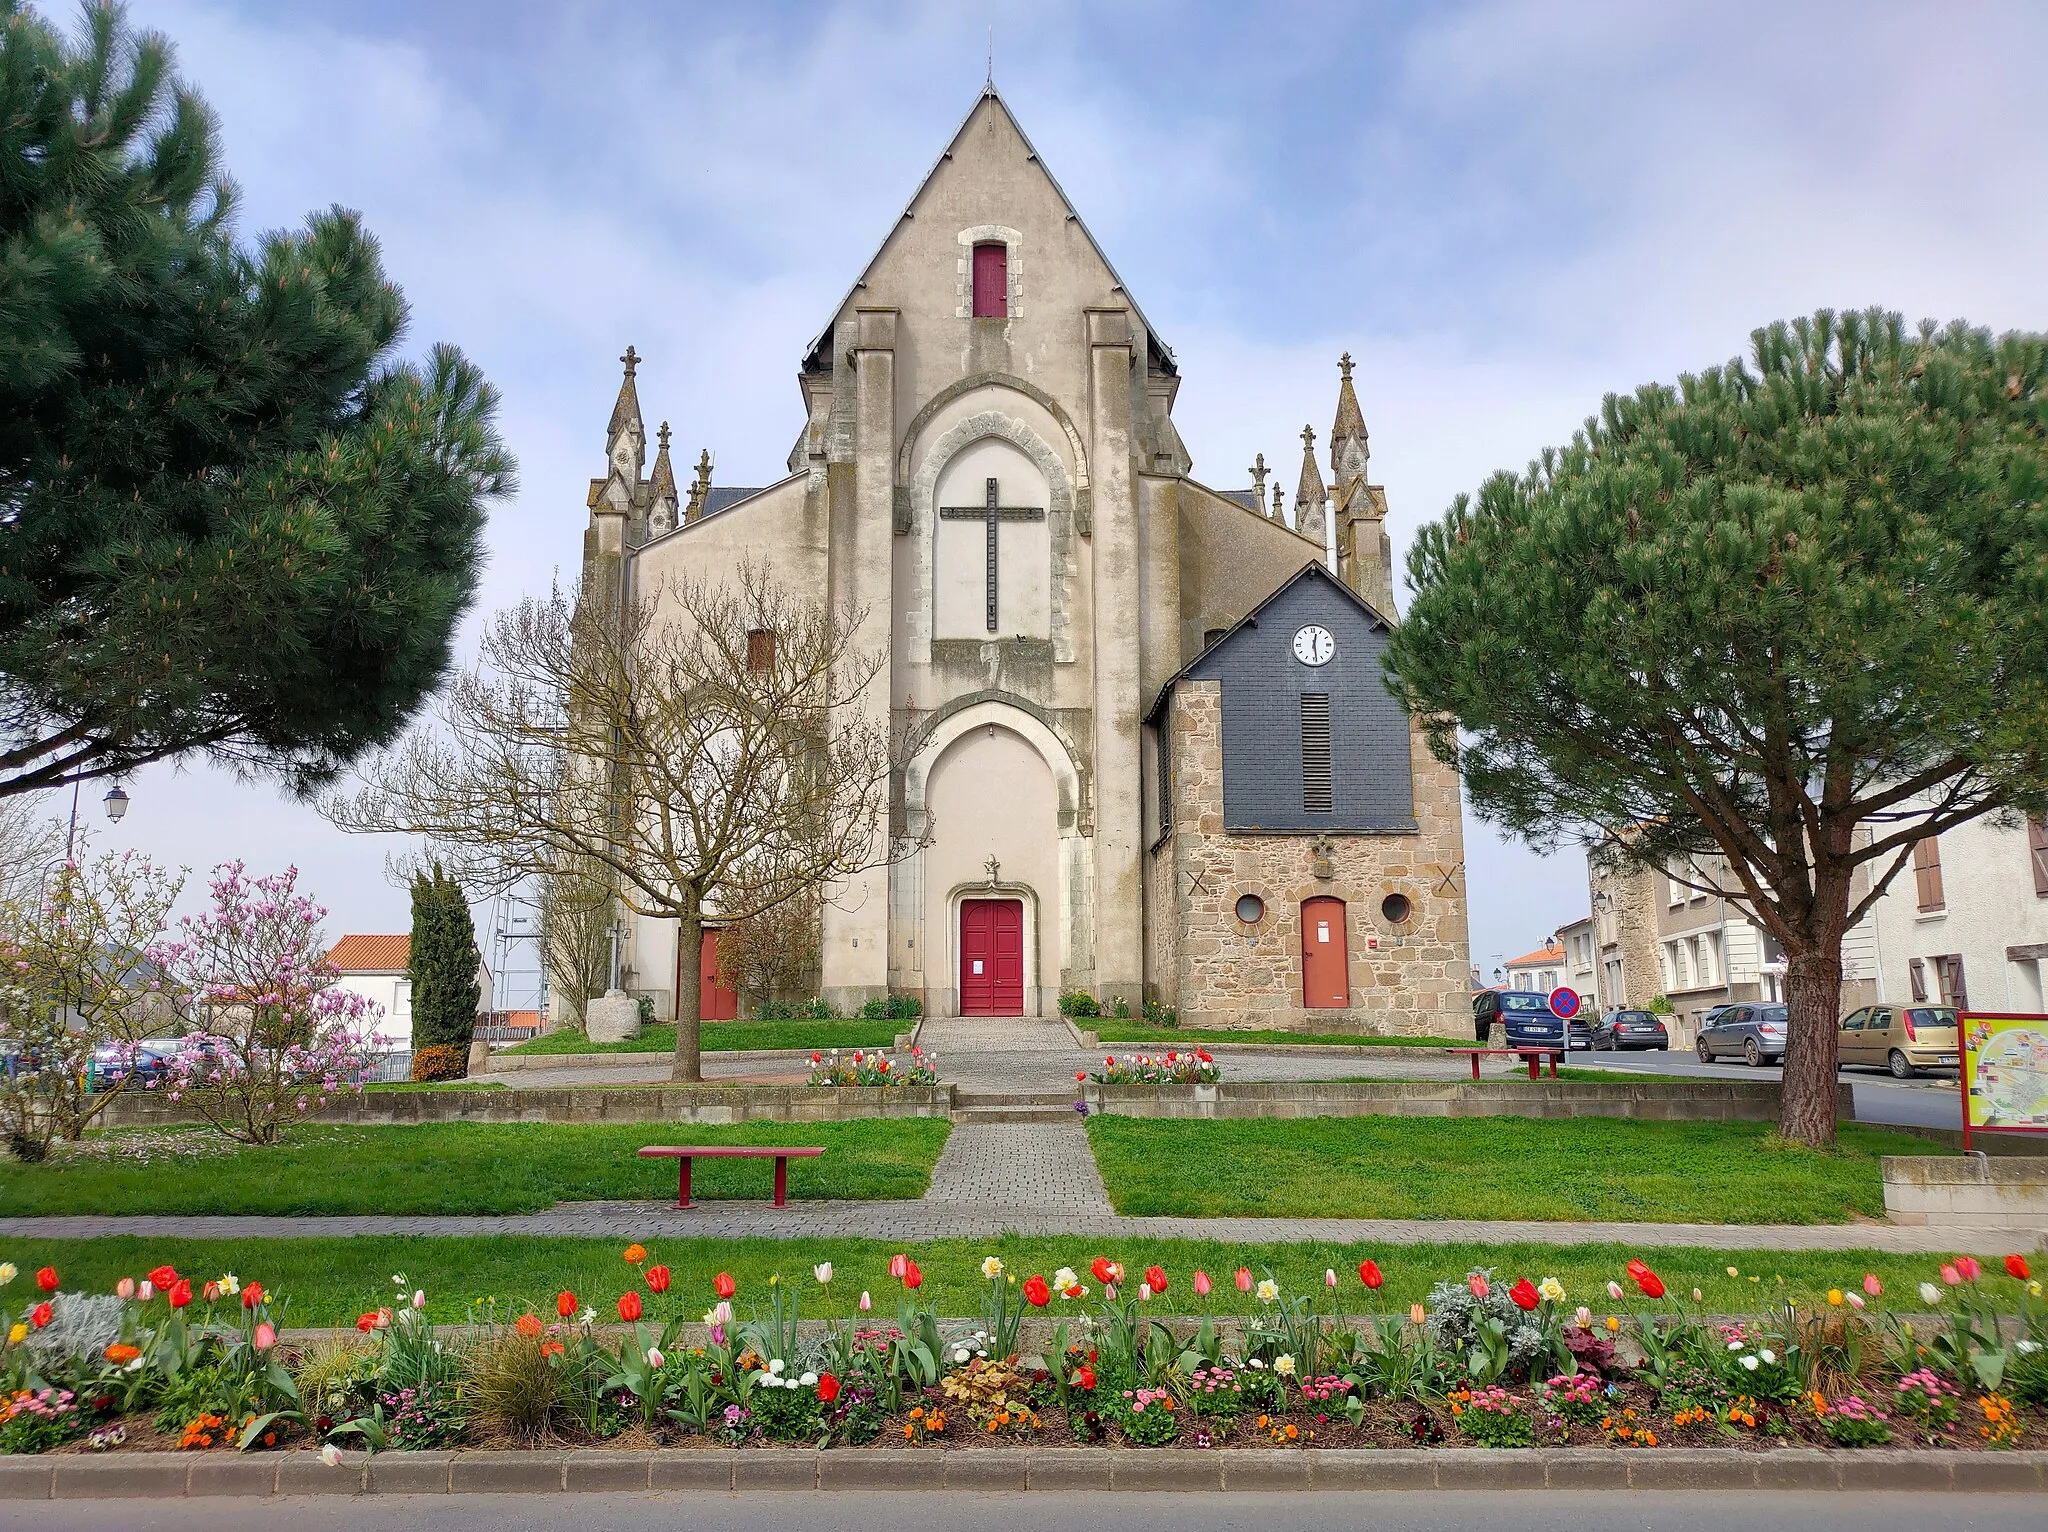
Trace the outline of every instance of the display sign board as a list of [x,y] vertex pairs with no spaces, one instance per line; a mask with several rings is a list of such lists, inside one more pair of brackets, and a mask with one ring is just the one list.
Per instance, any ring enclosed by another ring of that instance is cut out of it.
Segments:
[[1962,1099],[1964,1149],[1968,1151],[1972,1132],[2048,1133],[2048,1015],[1964,1012],[1958,1017],[1960,1040],[1959,1074]]
[[1550,1007],[1557,1016],[1568,1020],[1575,1016],[1580,1008],[1581,1000],[1577,992],[1568,987],[1559,987],[1551,992],[1548,998]]

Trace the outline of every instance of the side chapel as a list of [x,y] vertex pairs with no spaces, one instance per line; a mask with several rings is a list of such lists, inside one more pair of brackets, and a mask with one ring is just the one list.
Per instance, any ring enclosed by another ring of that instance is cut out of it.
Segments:
[[[930,1015],[1047,1015],[1073,989],[1138,1012],[1147,998],[1178,1009],[1185,1025],[1455,1034],[1469,1021],[1467,932],[1459,785],[1387,691],[1379,664],[1395,612],[1384,490],[1367,479],[1367,434],[1345,356],[1325,487],[1309,428],[1291,517],[1260,456],[1246,490],[1203,485],[1172,418],[1179,367],[991,84],[800,363],[804,422],[780,479],[763,487],[713,487],[708,452],[679,491],[664,423],[650,473],[632,349],[609,429],[606,475],[591,484],[583,577],[645,590],[770,553],[785,582],[866,609],[860,642],[889,656],[864,702],[906,741],[891,814],[924,848],[827,891],[818,968],[824,997],[844,1013],[892,992],[918,995]],[[708,1017],[732,1014],[733,994],[716,982],[716,933],[696,955],[677,952],[673,923],[636,919],[626,937],[627,984],[672,1015],[678,985],[698,983]]]

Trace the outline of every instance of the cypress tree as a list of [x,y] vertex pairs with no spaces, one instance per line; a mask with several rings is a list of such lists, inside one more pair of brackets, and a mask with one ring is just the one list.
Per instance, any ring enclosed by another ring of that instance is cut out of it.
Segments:
[[413,925],[408,970],[413,989],[413,1079],[418,1080],[461,1078],[466,1072],[468,1052],[481,995],[478,973],[479,957],[470,909],[459,885],[437,863],[431,873],[416,872],[412,888]]

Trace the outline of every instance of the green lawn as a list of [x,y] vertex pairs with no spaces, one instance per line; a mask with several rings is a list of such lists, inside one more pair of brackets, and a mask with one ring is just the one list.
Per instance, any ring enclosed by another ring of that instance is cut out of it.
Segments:
[[1075,1025],[1085,1031],[1093,1031],[1102,1043],[1142,1044],[1169,1049],[1195,1043],[1259,1043],[1437,1048],[1475,1046],[1471,1038],[1456,1039],[1425,1036],[1363,1036],[1355,1034],[1314,1034],[1272,1029],[1254,1030],[1209,1030],[1149,1027],[1140,1022],[1105,1018],[1074,1018]]
[[[914,1029],[915,1021],[867,1020],[732,1021],[703,1023],[700,1047],[705,1051],[824,1050],[891,1046],[896,1036]],[[675,1026],[668,1024],[647,1025],[633,1041],[592,1044],[580,1030],[562,1029],[500,1051],[501,1056],[603,1053],[673,1053],[675,1046]]]
[[[983,1288],[979,1262],[997,1253],[1015,1274],[1045,1273],[1067,1264],[1082,1272],[1098,1254],[1120,1261],[1132,1273],[1156,1262],[1169,1273],[1170,1290],[1151,1304],[1155,1312],[1199,1313],[1191,1276],[1200,1267],[1216,1280],[1211,1304],[1217,1312],[1244,1312],[1252,1306],[1228,1279],[1238,1266],[1273,1275],[1289,1292],[1313,1292],[1322,1311],[1403,1313],[1439,1279],[1461,1277],[1473,1266],[1491,1266],[1499,1276],[1559,1276],[1571,1298],[1606,1312],[1605,1286],[1633,1256],[1648,1260],[1676,1298],[1699,1286],[1711,1311],[1737,1312],[1860,1282],[1865,1272],[1879,1275],[1885,1291],[1871,1306],[1917,1309],[1916,1283],[1933,1278],[1941,1258],[1861,1252],[1789,1252],[1583,1245],[1224,1245],[1215,1242],[1014,1238],[953,1240],[894,1247],[862,1240],[647,1240],[651,1261],[669,1265],[675,1282],[666,1298],[649,1300],[648,1318],[697,1317],[712,1303],[711,1276],[725,1270],[737,1278],[739,1314],[766,1300],[768,1276],[778,1273],[797,1290],[807,1317],[849,1317],[863,1288],[873,1291],[875,1317],[893,1316],[901,1287],[886,1276],[887,1257],[898,1248],[910,1253],[925,1274],[923,1292],[951,1316],[973,1315]],[[630,1278],[620,1256],[624,1239],[368,1237],[224,1241],[119,1238],[0,1241],[0,1256],[27,1271],[53,1264],[67,1290],[111,1291],[116,1280],[168,1262],[193,1275],[232,1272],[285,1295],[291,1325],[345,1325],[364,1309],[390,1300],[394,1273],[427,1290],[430,1318],[455,1323],[480,1299],[552,1315],[554,1295],[566,1287],[607,1317]],[[1370,1296],[1355,1276],[1358,1262],[1369,1255],[1383,1268],[1386,1286]],[[811,1267],[829,1259],[836,1269],[830,1290],[818,1289]],[[1334,1298],[1322,1286],[1326,1268],[1340,1274]],[[2004,1247],[1979,1244],[1973,1253],[1988,1259]]]
[[1925,1140],[1845,1123],[1836,1153],[1767,1146],[1765,1124],[1578,1119],[1376,1117],[1197,1121],[1095,1116],[1088,1120],[1089,1135],[1112,1202],[1123,1215],[1536,1219],[1733,1223],[1840,1223],[1856,1214],[1883,1217],[1880,1154],[1925,1154]]
[[[684,1124],[508,1124],[441,1123],[394,1127],[305,1126],[280,1147],[239,1149],[198,1129],[129,1138],[130,1129],[93,1137],[87,1154],[29,1166],[0,1159],[0,1205],[9,1214],[443,1214],[532,1212],[562,1201],[674,1198],[677,1176],[674,1161],[638,1159],[638,1146],[662,1143],[823,1145],[824,1156],[790,1162],[789,1193],[793,1199],[893,1199],[921,1197],[951,1125],[942,1119],[866,1119],[840,1123],[750,1123],[727,1128]],[[707,1159],[694,1167],[693,1196],[767,1201],[773,1166],[768,1161]]]

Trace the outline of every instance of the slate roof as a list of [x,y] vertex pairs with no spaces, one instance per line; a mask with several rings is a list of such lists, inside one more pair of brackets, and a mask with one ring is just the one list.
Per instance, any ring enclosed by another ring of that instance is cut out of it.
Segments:
[[765,487],[713,487],[707,491],[702,514],[709,515],[722,511],[743,500],[762,493]]
[[1250,489],[1213,491],[1221,498],[1232,501],[1247,509],[1263,513],[1263,507],[1258,504],[1256,496]]

